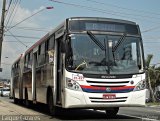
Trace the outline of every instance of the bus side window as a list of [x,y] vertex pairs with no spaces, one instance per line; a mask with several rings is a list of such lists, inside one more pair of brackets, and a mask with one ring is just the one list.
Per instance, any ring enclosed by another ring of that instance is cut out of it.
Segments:
[[12,72],[14,78],[15,72],[14,65],[12,65]]
[[20,61],[18,61],[17,64],[17,75],[19,75],[20,71],[19,72],[20,68]]
[[38,54],[39,52],[38,57],[38,62],[39,66],[44,64],[45,62],[45,43],[43,43],[39,46],[39,50]]
[[50,38],[49,41],[49,50],[54,49],[54,42],[55,44],[54,36]]
[[28,60],[28,55],[29,54],[25,55],[24,67],[24,71],[26,71],[28,67],[27,68]]
[[38,66],[40,66],[40,61],[41,49],[41,45],[39,45],[38,50],[38,59],[37,57],[38,61]]
[[32,67],[32,57],[33,59],[32,55],[33,57],[33,52],[30,52],[28,55],[28,68],[31,69]]
[[15,63],[15,75],[17,75],[17,63]]
[[49,49],[49,40],[51,39],[48,39],[45,43],[45,51],[46,53]]
[[48,53],[49,47],[49,38],[45,43],[45,63],[48,63],[49,61],[49,57]]
[[28,53],[27,63],[27,67],[29,70],[30,66],[29,64],[30,62],[30,53]]
[[17,74],[16,64],[16,62],[14,68],[15,73],[15,77]]
[[38,51],[38,55],[40,55],[41,51],[41,45],[39,45]]

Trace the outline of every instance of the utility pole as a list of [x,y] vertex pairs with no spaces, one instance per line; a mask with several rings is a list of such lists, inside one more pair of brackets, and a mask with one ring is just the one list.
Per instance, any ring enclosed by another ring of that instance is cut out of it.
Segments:
[[6,0],[3,0],[2,13],[1,19],[0,30],[0,72],[2,72],[1,63],[2,49],[2,45],[4,33],[4,22],[6,9]]

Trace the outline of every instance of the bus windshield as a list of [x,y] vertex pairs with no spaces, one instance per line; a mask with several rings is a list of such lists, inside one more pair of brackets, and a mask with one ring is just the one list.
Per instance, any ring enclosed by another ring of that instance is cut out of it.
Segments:
[[69,36],[71,36],[68,42],[68,49],[66,59],[66,66],[67,70],[81,73],[96,74],[130,74],[139,73],[143,66],[142,65],[142,47],[140,38],[136,37],[120,35],[110,35],[94,34],[93,36],[88,34],[72,34]]

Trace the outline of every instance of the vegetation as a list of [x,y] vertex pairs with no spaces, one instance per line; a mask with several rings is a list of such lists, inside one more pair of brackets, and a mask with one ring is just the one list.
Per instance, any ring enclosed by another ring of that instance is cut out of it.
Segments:
[[155,88],[160,82],[160,67],[156,67],[156,65],[151,65],[151,60],[153,59],[153,55],[151,54],[149,54],[146,59],[146,65],[147,73],[146,71],[147,81],[147,86],[150,92],[151,101],[154,102],[156,102],[156,98],[154,92]]

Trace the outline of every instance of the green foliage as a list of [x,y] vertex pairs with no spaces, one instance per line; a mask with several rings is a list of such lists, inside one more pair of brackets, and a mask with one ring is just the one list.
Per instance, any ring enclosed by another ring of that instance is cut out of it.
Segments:
[[150,54],[147,56],[146,63],[147,72],[150,78],[152,88],[156,88],[155,87],[159,82],[160,84],[160,67],[156,67],[156,65],[150,65],[151,62],[153,58],[153,56],[154,55]]
[[160,83],[160,67],[156,67],[156,65],[152,65],[151,67],[151,64],[150,64],[152,60],[153,56],[152,54],[149,54],[146,59],[145,64],[146,64],[147,74],[146,73],[147,77],[147,84],[151,93],[152,102],[155,102],[155,97],[153,89],[155,89],[155,87],[158,86],[156,85]]
[[151,54],[150,53],[147,57],[146,61],[145,62],[147,69],[150,67],[151,59],[152,61],[153,55]]

